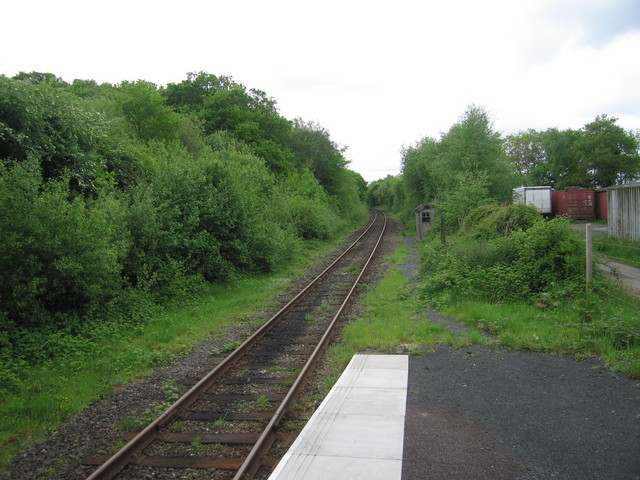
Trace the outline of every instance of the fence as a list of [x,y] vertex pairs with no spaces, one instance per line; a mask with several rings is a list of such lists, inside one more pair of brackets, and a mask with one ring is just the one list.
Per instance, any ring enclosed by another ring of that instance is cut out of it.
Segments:
[[637,242],[640,241],[640,185],[635,184],[612,187],[607,189],[608,201],[608,226],[609,236],[617,238],[625,239]]

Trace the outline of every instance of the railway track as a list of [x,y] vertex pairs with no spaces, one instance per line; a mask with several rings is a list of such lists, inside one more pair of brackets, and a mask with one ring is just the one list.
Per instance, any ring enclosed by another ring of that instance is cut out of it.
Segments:
[[234,479],[265,478],[279,461],[279,454],[268,455],[274,442],[286,445],[292,441],[298,428],[289,429],[285,424],[300,418],[292,408],[301,393],[306,381],[328,345],[339,320],[376,252],[386,228],[386,218],[382,212],[374,212],[373,218],[363,233],[328,267],[273,316],[202,378],[181,384],[182,396],[140,432],[129,435],[126,444],[111,457],[97,456],[84,461],[98,467],[86,480],[145,478],[175,478],[177,468],[190,478]]

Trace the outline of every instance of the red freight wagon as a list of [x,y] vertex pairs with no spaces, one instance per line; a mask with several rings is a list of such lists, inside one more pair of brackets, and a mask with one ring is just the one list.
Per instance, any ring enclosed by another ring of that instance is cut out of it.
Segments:
[[606,189],[604,190],[600,190],[595,192],[595,197],[596,217],[599,219],[608,219],[608,197]]
[[565,215],[572,219],[580,219],[582,220],[595,218],[595,192],[593,189],[579,188],[569,188],[565,190],[552,192],[552,210],[554,215]]

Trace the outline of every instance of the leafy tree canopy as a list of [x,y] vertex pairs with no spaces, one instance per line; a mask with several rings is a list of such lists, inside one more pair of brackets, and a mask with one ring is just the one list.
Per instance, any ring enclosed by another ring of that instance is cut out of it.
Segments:
[[229,77],[219,77],[204,72],[189,74],[187,79],[178,84],[169,84],[165,91],[168,104],[174,106],[178,111],[195,113],[202,119],[204,128],[207,133],[223,131],[229,132],[252,148],[253,152],[264,158],[271,170],[277,172],[285,172],[291,168],[291,154],[288,148],[288,143],[291,131],[291,122],[278,114],[275,101],[267,96],[265,92],[255,89],[247,90],[244,85],[236,83]]
[[290,142],[290,147],[293,154],[293,160],[299,168],[303,166],[309,167],[320,183],[326,188],[329,193],[336,194],[338,187],[340,173],[349,164],[343,155],[346,149],[340,147],[331,140],[329,132],[317,123],[313,122],[306,122],[301,119],[294,119]]
[[45,179],[62,177],[66,171],[71,179],[81,190],[89,187],[105,166],[104,149],[104,126],[99,115],[83,109],[73,96],[53,88],[47,82],[35,83],[0,78],[0,158],[9,163],[23,162],[30,158],[36,158],[40,162]]
[[422,203],[430,203],[436,200],[442,202],[441,209],[451,227],[456,228],[469,210],[486,201],[502,201],[510,199],[514,180],[511,168],[504,155],[500,134],[494,131],[490,118],[482,108],[472,105],[439,141],[431,138],[422,139],[415,147],[406,148],[403,154],[403,182],[407,189],[407,198],[413,206]]
[[181,117],[165,104],[165,99],[158,90],[156,84],[140,80],[136,82],[122,82],[117,89],[116,101],[123,114],[132,127],[138,138],[145,141],[154,140],[172,140],[176,138],[181,121]]
[[519,174],[522,185],[550,185],[558,189],[572,187],[603,188],[614,185],[628,183],[638,178],[640,174],[640,162],[638,138],[631,132],[627,132],[616,123],[618,119],[599,114],[594,121],[587,124],[580,130],[550,128],[543,132],[531,130],[507,137],[505,141],[505,150],[510,161]]
[[610,118],[605,115],[598,115],[594,121],[586,124],[576,141],[575,146],[576,154],[581,171],[587,171],[587,183],[594,188],[600,188],[618,184],[623,184],[635,180],[640,174],[640,161],[638,139],[616,124],[617,118]]

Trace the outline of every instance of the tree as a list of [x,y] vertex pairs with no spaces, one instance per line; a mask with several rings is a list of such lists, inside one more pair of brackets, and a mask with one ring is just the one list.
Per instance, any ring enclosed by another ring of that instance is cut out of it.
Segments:
[[409,201],[415,204],[433,202],[437,199],[443,202],[443,212],[450,227],[454,229],[458,227],[465,214],[476,206],[488,200],[503,201],[510,199],[515,181],[512,169],[503,152],[500,134],[494,131],[488,114],[481,108],[471,105],[456,124],[438,141],[428,138],[423,140],[415,147],[404,150],[402,178],[410,193]]
[[48,82],[37,83],[0,78],[0,159],[7,163],[14,164],[33,158],[39,161],[44,179],[61,178],[65,173],[76,189],[85,191],[91,188],[96,177],[105,169],[105,158],[102,151],[104,147],[104,126],[100,117],[94,112],[87,111],[80,106],[76,98],[59,89],[50,86]]
[[165,100],[158,90],[156,85],[150,82],[141,80],[134,82],[123,81],[119,86],[117,98],[117,102],[123,114],[132,127],[138,138],[145,141],[154,140],[171,140],[176,138],[181,119],[179,115],[170,107],[165,104]]
[[560,131],[556,128],[551,128],[542,133],[542,144],[545,154],[547,166],[549,173],[549,184],[558,190],[573,186],[586,186],[587,181],[586,172],[578,163],[575,151],[575,144],[580,132],[570,129]]
[[640,158],[638,150],[638,142],[635,136],[616,124],[617,119],[606,115],[598,115],[594,121],[586,124],[577,140],[575,145],[577,160],[581,170],[586,174],[585,186],[589,186],[593,188],[604,188],[612,185],[628,183],[637,178],[640,173]]
[[438,192],[438,184],[437,165],[439,161],[440,145],[436,139],[430,138],[424,138],[416,144],[416,146],[404,149],[402,156],[402,174],[408,193],[411,202],[416,205],[430,201],[435,198]]
[[367,190],[367,183],[365,179],[358,173],[352,170],[346,169],[345,170],[346,175],[351,178],[351,182],[352,181],[356,188],[357,194],[361,201],[364,201],[366,196]]
[[552,181],[551,174],[545,152],[543,141],[543,133],[531,129],[514,135],[507,136],[502,144],[507,158],[513,167],[517,176],[519,176],[518,184],[523,185],[550,185]]
[[103,114],[91,108],[90,103],[46,82],[35,83],[0,77],[0,160],[9,165],[34,159],[40,163],[44,180],[65,178],[75,192],[91,194],[95,191],[97,179],[107,172],[113,173],[118,184],[122,186],[134,183],[140,178],[140,165],[110,128],[115,122],[108,122]]
[[345,169],[348,163],[343,155],[345,149],[337,146],[331,139],[328,131],[316,123],[312,122],[306,122],[301,119],[294,119],[290,140],[290,147],[293,154],[293,161],[300,168],[304,166],[308,166],[322,186],[331,194],[336,194],[341,171]]
[[247,91],[245,87],[236,83],[227,88],[217,90],[205,98],[201,112],[205,130],[209,132],[228,131],[251,147],[253,152],[265,160],[272,171],[281,173],[287,171],[291,167],[290,159],[291,155],[287,147],[287,143],[291,129],[291,122],[280,116],[277,111],[273,100],[268,98],[264,92],[254,89]]
[[514,180],[511,167],[504,155],[500,133],[493,130],[493,126],[488,114],[482,108],[472,105],[466,111],[457,124],[453,125],[441,141],[442,159],[440,163],[441,175],[440,181],[449,186],[455,185],[457,181],[453,174],[459,172],[467,172],[474,174],[487,173],[487,191],[490,198],[500,201],[511,199]]
[[571,187],[603,188],[608,186],[632,181],[640,176],[640,162],[638,152],[638,137],[632,132],[626,132],[616,124],[617,119],[601,115],[580,130],[550,128],[543,132],[531,130],[507,137],[504,144],[508,158],[520,176],[522,185],[549,185],[559,190]]
[[12,79],[26,82],[34,84],[42,84],[40,83],[48,84],[52,86],[68,87],[68,84],[62,80],[62,78],[55,75],[51,73],[45,72],[39,72],[33,71],[28,73],[26,72],[20,72],[16,75],[12,77]]
[[291,129],[291,122],[278,114],[275,101],[260,90],[252,89],[247,90],[245,86],[237,83],[230,77],[212,75],[205,72],[188,74],[188,79],[178,84],[168,84],[164,92],[168,104],[180,112],[194,114],[203,121],[203,127],[206,133],[211,134],[223,131],[230,133],[249,146],[253,152],[265,160],[272,171],[280,173],[285,172],[291,168],[291,154],[287,147]]
[[171,83],[167,85],[163,92],[167,99],[167,104],[174,107],[177,111],[184,112],[189,112],[200,111],[207,97],[220,90],[229,89],[234,83],[230,77],[222,76],[219,77],[205,72],[200,72],[196,73],[187,73],[187,79],[177,84]]

